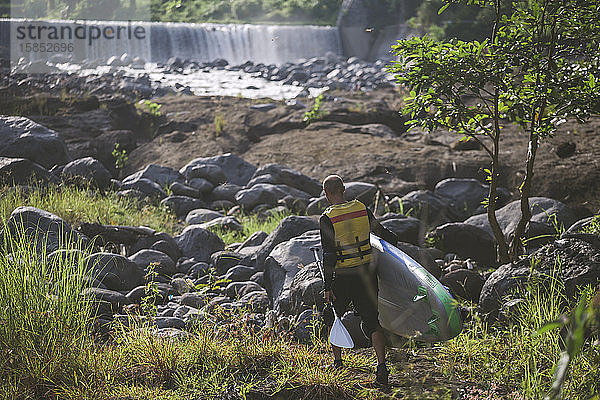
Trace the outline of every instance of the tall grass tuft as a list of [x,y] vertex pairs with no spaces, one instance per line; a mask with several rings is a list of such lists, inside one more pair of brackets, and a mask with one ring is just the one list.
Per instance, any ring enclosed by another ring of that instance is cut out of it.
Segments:
[[[0,388],[0,398],[31,398],[50,397],[62,386],[76,385],[81,376],[80,357],[86,350],[90,342],[90,329],[91,316],[89,303],[79,295],[85,286],[83,266],[77,262],[72,264],[63,259],[50,260],[43,249],[36,251],[35,241],[20,232],[10,238],[6,228],[3,235],[5,245],[4,252],[0,252],[0,377],[2,384]],[[63,248],[76,251],[73,244],[64,244]]]

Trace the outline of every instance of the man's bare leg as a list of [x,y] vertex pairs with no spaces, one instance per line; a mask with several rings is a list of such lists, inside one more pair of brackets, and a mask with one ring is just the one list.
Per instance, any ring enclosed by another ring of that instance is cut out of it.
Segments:
[[378,330],[373,332],[371,336],[373,348],[374,348],[377,358],[378,365],[384,363],[385,363],[385,346],[386,340],[384,335],[382,331]]

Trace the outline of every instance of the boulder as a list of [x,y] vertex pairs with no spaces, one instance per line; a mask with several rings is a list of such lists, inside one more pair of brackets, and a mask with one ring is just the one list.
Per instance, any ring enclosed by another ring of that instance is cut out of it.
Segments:
[[162,205],[171,210],[180,218],[187,216],[190,211],[201,208],[205,205],[201,200],[194,198],[183,196],[176,195],[174,196],[169,196],[160,201]]
[[179,295],[184,295],[182,294],[188,293],[195,290],[195,288],[194,284],[190,279],[186,279],[179,277],[180,278],[175,278],[171,280],[171,285]]
[[169,240],[160,240],[152,244],[150,247],[151,250],[155,250],[166,254],[175,262],[180,258],[181,252],[172,238]]
[[245,309],[246,312],[260,313],[261,314],[267,312],[270,304],[269,298],[267,294],[264,290],[255,290],[248,292],[241,297],[235,304],[239,307]]
[[0,156],[3,157],[28,159],[45,168],[50,168],[56,165],[64,165],[71,160],[64,142],[57,133],[25,117],[7,116],[0,116]]
[[[486,212],[481,203],[489,196],[489,185],[484,184],[475,179],[459,178],[447,178],[437,183],[434,190],[434,194],[440,197],[448,199],[449,201],[460,214],[463,220],[475,214]],[[507,189],[501,188],[497,188],[497,209],[507,204],[511,196]]]
[[297,216],[292,215],[283,219],[275,230],[265,239],[260,248],[255,251],[251,259],[256,263],[254,265],[260,270],[264,270],[264,262],[274,248],[279,244],[301,235],[308,231],[319,229],[319,224],[317,220],[311,217]]
[[46,260],[48,264],[61,268],[78,265],[82,261],[85,256],[84,252],[78,249],[58,249],[48,254]]
[[479,307],[482,312],[492,318],[497,317],[500,309],[505,301],[519,289],[523,289],[529,281],[542,290],[547,290],[553,284],[556,290],[562,290],[564,284],[564,293],[570,300],[575,300],[580,289],[587,285],[596,286],[600,280],[600,247],[576,238],[566,238],[557,240],[536,251],[528,257],[517,262],[501,266],[488,277],[483,286],[479,300]]
[[271,252],[265,261],[265,268],[266,286],[274,305],[278,304],[278,299],[281,293],[285,290],[289,290],[293,279],[300,269],[298,265],[307,265],[314,262],[314,255],[309,249],[320,244],[320,235],[318,231],[312,231],[278,244]]
[[[311,263],[302,268],[293,278],[289,289],[290,305],[289,310],[292,315],[297,315],[303,311],[310,308],[315,304],[319,310],[323,308],[324,304],[323,296],[321,292],[323,289],[323,282],[316,263]],[[274,307],[276,310],[280,309],[278,302],[274,302]]]
[[133,254],[144,249],[150,249],[157,250],[169,255],[175,262],[182,256],[175,240],[168,234],[164,232],[156,232],[150,236],[145,237],[141,237],[127,249],[129,255]]
[[241,244],[236,250],[241,253],[246,255],[251,254],[263,243],[268,236],[267,232],[261,231],[256,231]]
[[225,175],[228,183],[232,183],[241,186],[245,186],[256,171],[256,167],[237,156],[230,153],[225,154],[212,157],[194,159],[180,170],[183,175],[188,176],[189,172],[196,166],[209,164],[219,166]]
[[197,261],[205,262],[209,260],[211,255],[216,252],[224,249],[224,243],[218,235],[197,225],[188,225],[182,232],[182,233],[174,238],[181,251],[183,256],[193,258]]
[[268,164],[257,169],[247,186],[251,187],[258,183],[283,184],[295,188],[312,196],[318,196],[321,192],[321,184],[316,180],[288,167],[281,166],[277,164]]
[[225,289],[226,295],[234,300],[237,296],[241,297],[249,293],[256,291],[265,291],[262,287],[256,283],[251,281],[245,281],[240,282],[233,282],[229,283]]
[[167,195],[160,185],[153,181],[146,178],[139,178],[139,179],[124,181],[120,187],[121,191],[126,191],[132,189],[143,193],[145,197],[164,199]]
[[11,214],[4,228],[4,233],[14,238],[21,238],[27,243],[35,243],[35,251],[40,252],[51,253],[59,249],[65,248],[70,249],[76,247],[81,247],[85,245],[86,239],[83,235],[72,229],[68,223],[59,217],[46,211],[34,207],[22,206],[15,209]]
[[177,181],[170,185],[170,189],[174,195],[178,195],[183,196],[194,198],[200,198],[202,192],[198,189],[187,185]]
[[581,219],[573,223],[569,228],[564,231],[562,235],[567,235],[582,232],[589,228],[596,222],[600,222],[600,216],[596,215],[585,218]]
[[192,178],[187,181],[187,184],[191,187],[195,189],[201,194],[207,194],[212,192],[214,188],[213,184],[207,180],[203,178]]
[[143,169],[127,177],[123,181],[124,184],[132,183],[141,179],[147,179],[157,184],[162,189],[162,188],[171,186],[174,182],[178,181],[182,182],[186,179],[179,173],[171,168],[152,164],[150,164]]
[[298,316],[297,321],[294,328],[294,338],[300,342],[304,344],[308,344],[312,343],[312,340],[315,333],[320,334],[323,329],[323,324],[322,319],[319,313],[312,310],[305,310]]
[[476,304],[479,302],[480,295],[485,281],[481,275],[476,272],[466,269],[458,269],[445,274],[440,280],[443,285],[449,288],[450,292],[454,297],[458,297],[472,302]]
[[229,269],[238,265],[245,265],[250,264],[250,257],[239,253],[228,251],[220,251],[212,254],[210,258],[211,264],[214,265],[217,275],[223,275],[227,273]]
[[85,258],[82,262],[86,274],[98,280],[107,286],[109,289],[119,291],[128,291],[142,284],[143,282],[143,272],[134,262],[123,256],[111,253],[95,253]]
[[195,308],[195,309],[199,309],[203,307],[211,301],[211,297],[203,293],[195,292],[186,293],[181,296],[180,300],[180,304],[183,305]]
[[[533,197],[529,199],[529,203],[532,216],[530,223],[544,224],[556,234],[561,227],[570,227],[577,219],[573,211],[564,204],[557,200],[541,197]],[[510,238],[520,219],[520,201],[513,201],[505,206],[496,210],[496,216],[499,224],[505,236]],[[463,222],[467,224],[474,225],[485,230],[493,237],[493,233],[489,224],[487,214],[482,214],[473,216]],[[526,238],[534,237],[536,233],[528,234],[526,231]],[[534,227],[534,229],[539,231],[541,227]]]
[[0,157],[0,185],[26,185],[36,181],[44,183],[55,183],[59,181],[55,176],[43,167],[33,161],[22,158],[14,158]]
[[65,165],[62,171],[62,178],[68,181],[74,181],[78,183],[85,183],[90,184],[102,190],[107,189],[111,184],[112,175],[104,166],[101,162],[91,157],[87,157],[74,160]]
[[234,282],[249,281],[252,276],[257,272],[257,269],[253,267],[242,265],[236,265],[236,266],[229,268],[225,274],[224,279]]
[[173,259],[166,254],[156,250],[145,249],[147,250],[141,250],[128,258],[135,263],[141,270],[150,269],[151,264],[154,271],[162,275],[171,276],[177,272]]
[[81,296],[91,301],[105,301],[111,304],[112,313],[117,313],[123,306],[131,303],[131,301],[124,295],[116,291],[104,289],[96,288],[87,288],[82,291]]
[[218,218],[224,217],[224,214],[219,212],[207,209],[200,208],[191,211],[188,213],[185,220],[187,224],[201,224],[212,220]]
[[[401,250],[416,261],[422,266],[437,279],[440,279],[442,272],[441,267],[437,264],[435,260],[439,258],[440,254],[435,255],[434,252],[435,249],[423,248],[408,243],[398,242],[397,248]],[[443,254],[440,255],[443,257]]]
[[311,199],[307,207],[306,212],[307,215],[320,215],[331,205],[325,196],[320,197]]
[[187,180],[190,180],[198,178],[203,179],[210,183],[214,186],[222,184],[228,181],[226,174],[220,166],[213,164],[197,164],[190,169],[186,169],[184,174]]
[[192,277],[196,279],[198,279],[204,277],[208,275],[210,271],[210,265],[204,262],[198,262],[188,267],[186,273]]
[[393,218],[380,221],[383,226],[397,235],[398,241],[419,245],[422,240],[424,227],[422,227],[421,221],[412,217],[406,217],[402,218]]
[[272,206],[275,206],[279,200],[289,195],[298,198],[308,200],[310,199],[310,195],[297,189],[284,185],[276,185],[265,183],[261,183],[253,185],[251,188],[240,190],[235,196],[236,203],[246,209],[252,209],[258,205],[265,204]]
[[236,232],[244,232],[244,227],[235,217],[227,216],[217,218],[213,219],[200,225],[201,226],[206,229],[215,228],[221,231],[225,232],[229,231]]
[[455,253],[464,259],[471,258],[481,265],[488,266],[494,264],[496,257],[496,253],[495,242],[492,236],[485,230],[479,227],[465,223],[458,222],[445,224],[437,227],[426,236],[433,239],[435,247],[446,253]]
[[214,187],[211,193],[211,198],[215,200],[226,200],[235,203],[235,195],[244,187],[230,183],[225,183]]
[[428,226],[437,226],[442,224],[461,220],[461,218],[448,202],[448,200],[439,196],[428,190],[417,190],[409,193],[401,198],[402,206],[404,214],[410,214],[422,221]]
[[356,199],[362,202],[367,205],[373,204],[376,194],[378,190],[376,185],[364,182],[347,182],[344,184],[346,189],[344,194],[344,198],[348,201]]

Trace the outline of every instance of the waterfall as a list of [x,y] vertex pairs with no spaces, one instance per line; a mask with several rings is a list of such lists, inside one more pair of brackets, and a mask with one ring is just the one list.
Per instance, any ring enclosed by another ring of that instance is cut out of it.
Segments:
[[[0,23],[0,32],[6,32],[6,24],[10,24],[10,38],[2,37],[2,43],[10,43],[12,60],[17,60],[22,57],[29,61],[40,59],[49,59],[50,54],[37,51],[29,51],[24,47],[25,43],[45,42],[56,43],[74,43],[68,52],[59,52],[65,55],[71,55],[74,61],[91,60],[105,61],[112,56],[119,57],[126,52],[132,58],[138,56],[146,61],[157,62],[164,62],[173,57],[201,62],[210,61],[221,58],[232,64],[238,64],[247,61],[270,64],[281,64],[299,59],[325,55],[328,51],[342,56],[341,43],[337,27],[278,25],[166,23],[152,22],[78,21],[53,20],[49,21],[36,21],[21,19],[2,19]],[[85,39],[50,38],[49,33],[52,26],[55,31],[69,33],[69,28],[82,27],[79,32],[88,32]],[[34,39],[22,37],[29,25],[34,25]],[[46,34],[46,40],[40,40],[36,35],[38,26],[43,26],[41,33]],[[143,33],[143,39],[137,39],[131,35],[135,29]],[[106,38],[103,34],[91,41],[90,37],[105,32],[109,33]],[[117,31],[126,37],[115,40],[114,36]]]

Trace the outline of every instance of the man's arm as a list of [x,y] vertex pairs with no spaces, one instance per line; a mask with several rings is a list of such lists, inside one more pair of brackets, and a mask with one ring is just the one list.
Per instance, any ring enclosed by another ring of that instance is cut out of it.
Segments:
[[367,208],[367,212],[369,219],[371,230],[373,233],[386,241],[391,244],[395,246],[398,242],[398,238],[396,234],[384,227],[377,219],[369,208]]
[[331,291],[333,286],[334,274],[335,265],[337,261],[337,257],[334,238],[335,237],[333,225],[330,219],[325,215],[320,216],[320,227],[321,243],[323,251],[323,263],[322,261],[324,277],[324,291]]

